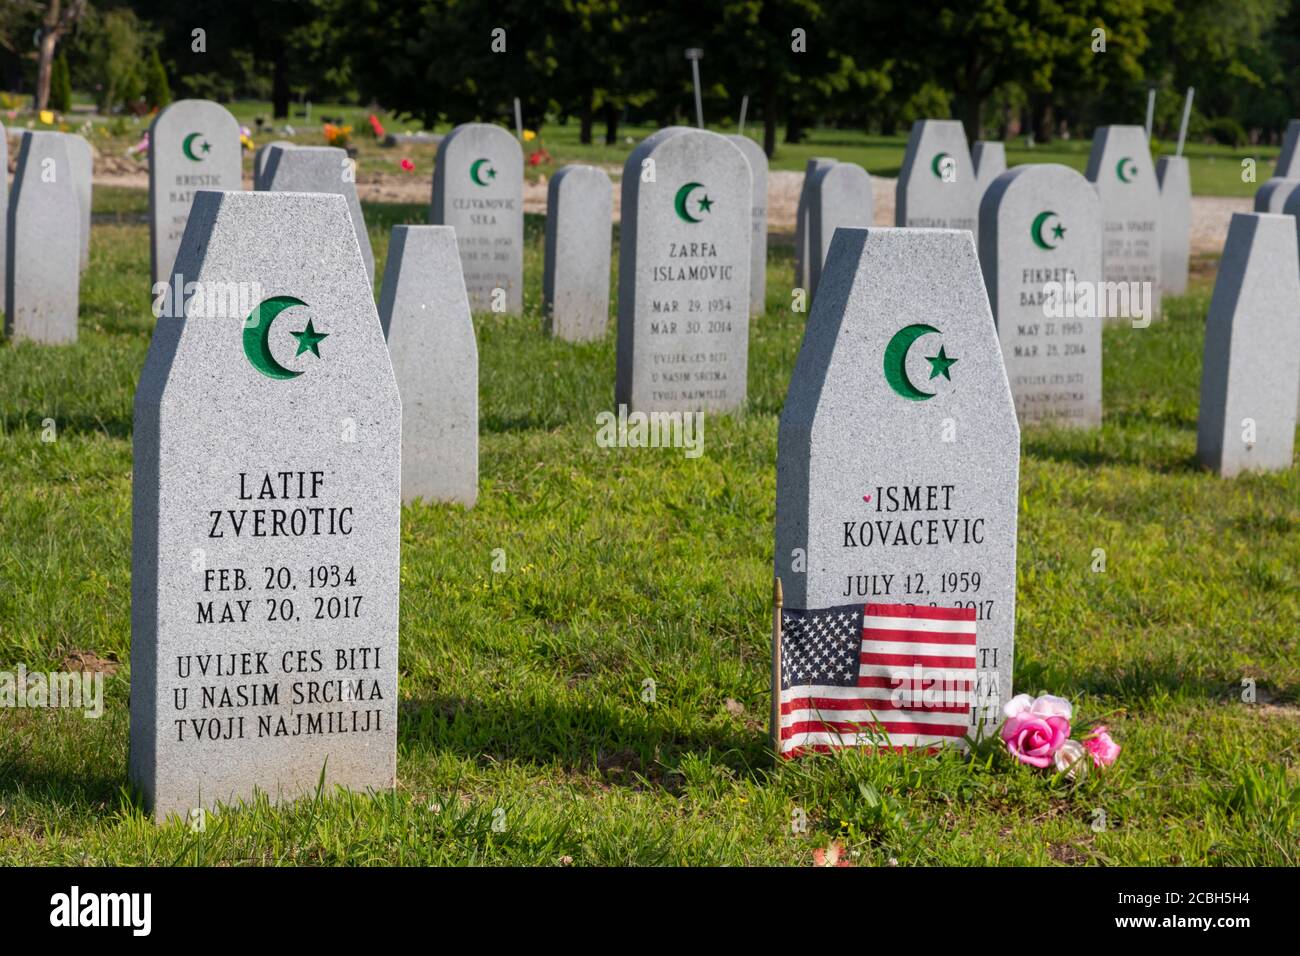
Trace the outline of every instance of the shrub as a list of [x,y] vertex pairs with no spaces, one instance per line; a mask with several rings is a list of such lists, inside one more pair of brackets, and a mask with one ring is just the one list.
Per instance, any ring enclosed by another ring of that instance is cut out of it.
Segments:
[[65,114],[70,113],[72,108],[72,92],[70,72],[65,53],[61,52],[56,58],[52,66],[50,88],[49,107],[57,112]]
[[149,61],[145,69],[145,86],[144,95],[149,108],[160,110],[172,102],[172,95],[166,73],[156,48],[152,53]]

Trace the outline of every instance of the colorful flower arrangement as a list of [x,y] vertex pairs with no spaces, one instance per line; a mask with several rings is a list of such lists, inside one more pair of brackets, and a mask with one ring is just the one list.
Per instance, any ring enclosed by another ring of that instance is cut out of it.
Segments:
[[1050,767],[1072,779],[1081,779],[1089,770],[1089,756],[1093,766],[1099,769],[1113,764],[1122,749],[1110,736],[1106,725],[1095,725],[1080,739],[1071,739],[1072,704],[1063,698],[1047,695],[1036,698],[1026,694],[1019,694],[1002,708],[1006,719],[1000,730],[1000,735],[1010,754],[1022,763],[1042,769]]
[[331,123],[324,123],[323,128],[324,136],[328,145],[340,148],[345,148],[350,144],[352,127],[348,125],[338,125]]
[[251,152],[255,150],[255,144],[252,138],[251,131],[248,126],[241,126],[240,135],[241,147],[245,150]]

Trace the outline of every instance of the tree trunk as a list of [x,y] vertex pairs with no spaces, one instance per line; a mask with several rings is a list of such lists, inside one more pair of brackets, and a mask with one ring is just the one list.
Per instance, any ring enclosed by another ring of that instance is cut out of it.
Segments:
[[272,96],[273,118],[278,119],[289,118],[289,112],[291,95],[289,85],[287,53],[287,48],[282,43],[276,50],[273,66],[273,79]]
[[606,104],[604,108],[605,130],[605,145],[610,146],[617,144],[620,108],[612,102]]
[[785,141],[789,144],[796,144],[801,142],[803,138],[803,126],[801,120],[793,110],[787,115]]
[[962,119],[968,141],[973,143],[982,137],[982,101],[976,92],[972,90],[963,100],[963,115]]
[[580,113],[580,143],[584,145],[592,145],[593,111],[593,94],[589,91],[583,102]]
[[38,52],[38,67],[35,94],[35,111],[47,110],[49,102],[53,62],[56,47],[62,32],[60,25],[61,0],[49,0],[42,22]]
[[770,86],[764,90],[763,106],[764,136],[763,144],[764,150],[769,159],[773,158],[776,145],[777,123],[777,107],[774,89]]
[[1041,144],[1049,143],[1053,139],[1054,125],[1051,101],[1049,97],[1044,96],[1033,103],[1033,134],[1036,143]]

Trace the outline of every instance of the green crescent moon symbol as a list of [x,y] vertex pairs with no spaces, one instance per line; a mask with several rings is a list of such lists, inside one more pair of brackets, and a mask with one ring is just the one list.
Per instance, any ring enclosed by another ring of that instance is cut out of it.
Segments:
[[479,178],[479,170],[485,164],[490,163],[490,159],[485,158],[476,159],[471,165],[470,170],[470,177],[475,184],[488,187],[489,183]]
[[924,324],[913,324],[905,327],[895,334],[888,344],[884,354],[884,371],[887,382],[896,393],[909,400],[922,401],[934,396],[935,393],[926,392],[916,388],[908,378],[906,370],[906,360],[908,352],[914,341],[926,334],[941,332],[937,328]]
[[1042,230],[1048,218],[1058,215],[1053,211],[1044,211],[1037,216],[1033,221],[1030,231],[1031,237],[1036,245],[1041,249],[1049,251],[1057,247],[1047,243],[1042,234]]
[[274,357],[269,348],[269,335],[272,323],[283,312],[291,307],[307,305],[302,300],[289,296],[275,296],[262,301],[245,320],[243,334],[243,350],[250,364],[261,373],[272,379],[285,380],[294,378],[303,373],[283,367]]
[[[1131,157],[1122,157],[1117,164],[1116,169],[1117,175],[1121,182],[1128,183],[1133,181],[1125,174],[1125,163],[1133,164]],[[1136,168],[1132,172],[1136,175]]]
[[951,158],[950,154],[943,152],[935,154],[931,164],[932,171],[936,177],[942,179],[943,175],[941,171],[940,166],[943,160]]
[[684,221],[688,223],[697,223],[702,220],[691,216],[687,210],[686,205],[690,193],[697,188],[703,188],[703,184],[696,182],[688,182],[677,191],[674,202],[676,214]]
[[194,132],[187,135],[184,139],[182,145],[182,151],[187,158],[193,161],[201,161],[202,157],[196,156],[192,151],[192,144],[195,139],[203,135],[201,132]]

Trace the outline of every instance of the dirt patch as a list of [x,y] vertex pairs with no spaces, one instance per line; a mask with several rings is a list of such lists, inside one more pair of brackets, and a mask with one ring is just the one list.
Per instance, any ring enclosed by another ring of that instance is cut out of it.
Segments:
[[87,651],[72,651],[63,659],[61,667],[63,671],[68,672],[116,674],[120,666],[118,661],[100,657],[93,652]]

